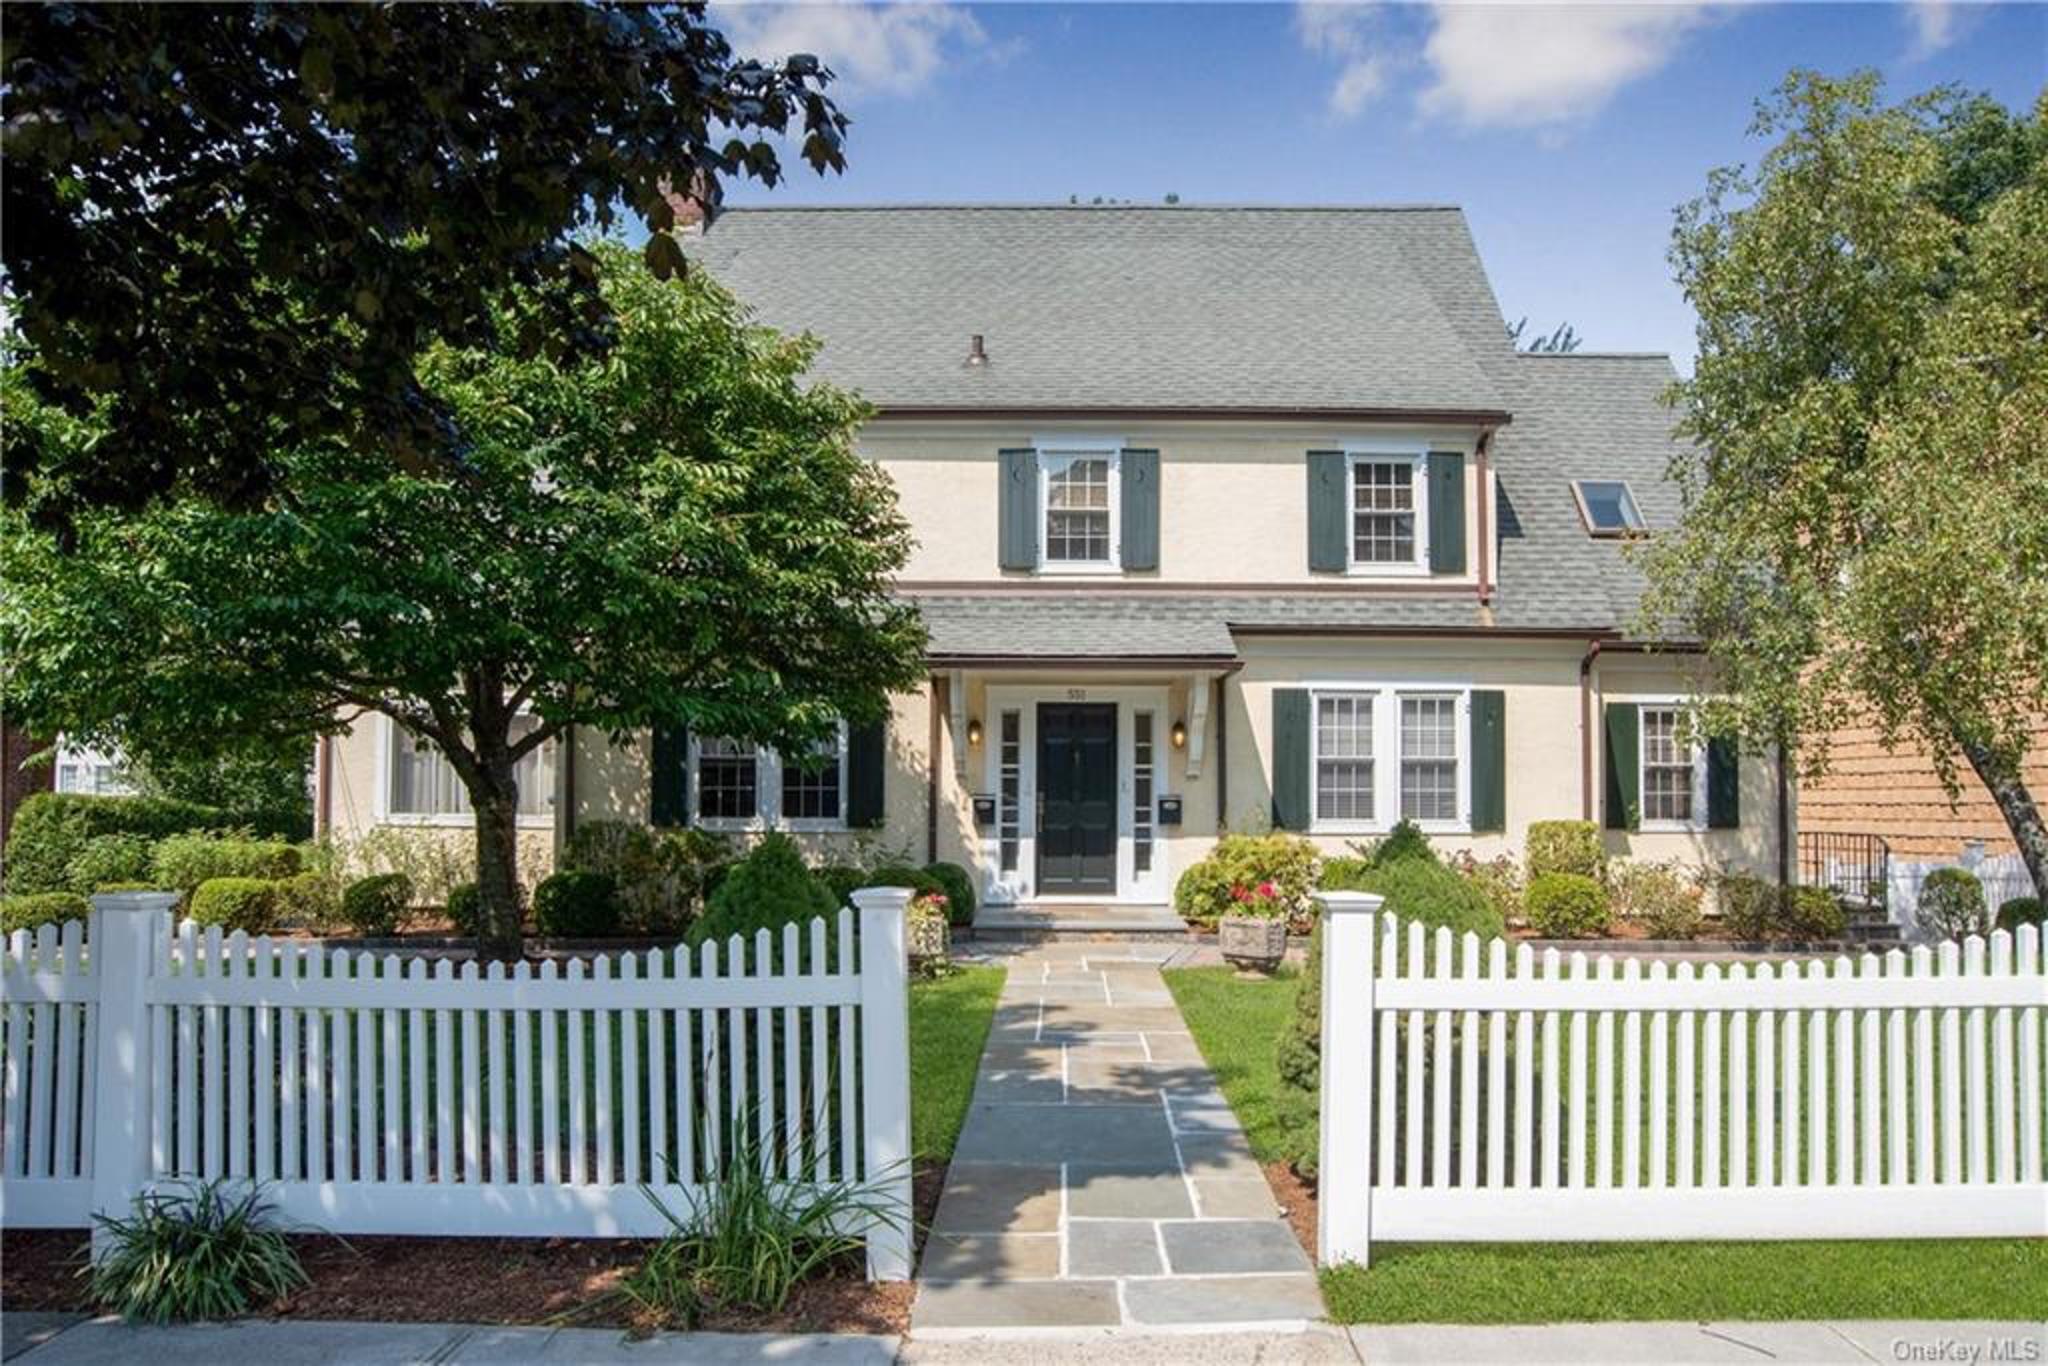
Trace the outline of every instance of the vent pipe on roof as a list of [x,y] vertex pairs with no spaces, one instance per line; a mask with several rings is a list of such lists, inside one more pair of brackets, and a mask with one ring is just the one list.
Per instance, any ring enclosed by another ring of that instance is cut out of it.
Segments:
[[969,368],[980,368],[988,365],[989,359],[986,353],[983,334],[971,334],[968,354],[964,363]]

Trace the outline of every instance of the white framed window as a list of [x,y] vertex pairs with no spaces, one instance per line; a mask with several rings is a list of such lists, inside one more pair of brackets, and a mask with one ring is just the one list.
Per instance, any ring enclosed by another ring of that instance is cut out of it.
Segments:
[[1705,830],[1708,810],[1706,748],[1688,723],[1683,706],[1673,703],[1647,703],[1639,708],[1639,788],[1641,803],[1641,828],[1648,830]]
[[[391,823],[467,825],[473,820],[473,809],[467,790],[444,755],[432,742],[416,736],[385,717],[386,739],[384,749],[383,818]],[[514,770],[518,791],[517,818],[522,825],[543,825],[550,822],[555,780],[554,743],[548,740],[518,761]],[[537,718],[520,715],[511,726],[511,739],[516,743],[540,724]]]
[[1353,574],[1412,574],[1428,572],[1428,499],[1425,452],[1354,450],[1348,453],[1347,481],[1349,554]]
[[1149,873],[1153,867],[1155,843],[1156,758],[1154,713],[1150,710],[1137,710],[1132,713],[1132,862],[1134,875]]
[[710,736],[693,737],[691,749],[692,809],[696,820],[707,829],[732,831],[779,828],[801,831],[829,831],[846,829],[846,737],[843,723],[831,736],[815,745],[811,764],[788,761],[774,749],[749,742]]
[[1041,530],[1041,567],[1049,571],[1104,571],[1118,568],[1117,497],[1120,473],[1120,450],[1095,450],[1039,451],[1043,526]]
[[1572,489],[1584,524],[1591,535],[1598,537],[1625,537],[1644,533],[1645,524],[1627,482],[1620,480],[1573,480]]
[[1432,833],[1464,833],[1470,830],[1470,774],[1466,754],[1470,693],[1464,686],[1340,684],[1312,688],[1313,830],[1326,833],[1382,833],[1404,818]]
[[125,755],[117,749],[102,750],[74,745],[59,736],[53,789],[58,792],[93,795],[131,795],[137,790],[131,780]]

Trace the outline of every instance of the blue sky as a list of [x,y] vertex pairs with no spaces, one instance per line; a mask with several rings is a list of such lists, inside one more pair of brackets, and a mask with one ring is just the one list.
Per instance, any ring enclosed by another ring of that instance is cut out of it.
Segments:
[[854,120],[847,174],[822,180],[801,168],[776,192],[735,185],[734,203],[1063,202],[1072,194],[1155,202],[1174,192],[1185,202],[1451,202],[1465,207],[1507,318],[1529,316],[1531,332],[1570,320],[1591,349],[1666,351],[1688,366],[1694,320],[1664,261],[1673,207],[1701,191],[1708,168],[1756,156],[1746,132],[1754,100],[1797,64],[1839,73],[1864,65],[1881,69],[1894,96],[1957,81],[2025,109],[2048,83],[2048,6],[1900,4],[1277,5],[713,5],[713,15],[742,52],[765,57],[815,51],[843,77],[835,91]]

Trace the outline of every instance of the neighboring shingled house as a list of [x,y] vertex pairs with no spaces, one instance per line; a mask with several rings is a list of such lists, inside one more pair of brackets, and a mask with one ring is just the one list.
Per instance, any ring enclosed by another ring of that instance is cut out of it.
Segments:
[[[929,685],[898,700],[886,732],[849,733],[823,776],[721,738],[662,731],[620,751],[592,733],[533,765],[535,831],[604,816],[747,831],[780,825],[827,844],[858,830],[974,870],[989,901],[1035,908],[1160,905],[1220,830],[1270,822],[1306,833],[1331,852],[1411,816],[1448,847],[1516,853],[1532,820],[1602,818],[1615,852],[1775,870],[1788,832],[1772,766],[1688,741],[1677,722],[1692,657],[1631,638],[1639,582],[1622,557],[1626,535],[1673,519],[1671,414],[1658,401],[1673,372],[1664,356],[1515,353],[1461,213],[1450,207],[908,207],[732,210],[687,250],[771,326],[822,338],[815,374],[862,393],[877,409],[861,445],[893,477],[919,543],[900,581],[931,629]],[[342,744],[332,773],[335,825],[462,823],[459,790],[378,719]]]

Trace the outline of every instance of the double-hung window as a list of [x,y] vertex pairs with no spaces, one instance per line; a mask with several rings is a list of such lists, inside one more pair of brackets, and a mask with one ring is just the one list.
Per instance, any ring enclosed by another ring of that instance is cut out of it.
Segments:
[[802,763],[765,746],[721,737],[696,737],[693,742],[694,811],[706,828],[734,830],[779,827],[800,830],[833,830],[845,828],[846,752],[844,726],[816,745]]
[[1427,530],[1427,487],[1423,454],[1355,452],[1350,456],[1348,489],[1349,507],[1350,563],[1354,573],[1426,573],[1428,561]]
[[1705,750],[1690,726],[1681,706],[1651,703],[1640,708],[1640,788],[1644,828],[1705,829],[1707,811]]
[[1040,450],[1039,459],[1044,524],[1041,537],[1043,569],[1058,571],[1112,570],[1118,566],[1116,515],[1120,453],[1113,449],[1079,450]]
[[1413,820],[1427,831],[1456,832],[1468,828],[1471,818],[1465,735],[1469,725],[1469,693],[1466,689],[1359,685],[1313,689],[1312,726],[1314,828],[1334,833],[1380,832],[1402,819]]
[[[466,824],[474,815],[468,792],[444,754],[431,742],[414,735],[387,719],[385,815],[398,822],[425,824]],[[554,795],[554,745],[551,739],[525,755],[515,765],[514,774],[518,789],[517,815],[523,825],[546,822]],[[531,716],[519,716],[511,724],[511,740],[517,744],[540,723]]]
[[57,792],[97,795],[127,795],[136,792],[125,757],[119,750],[107,751],[77,746],[60,737],[58,748],[54,787]]

